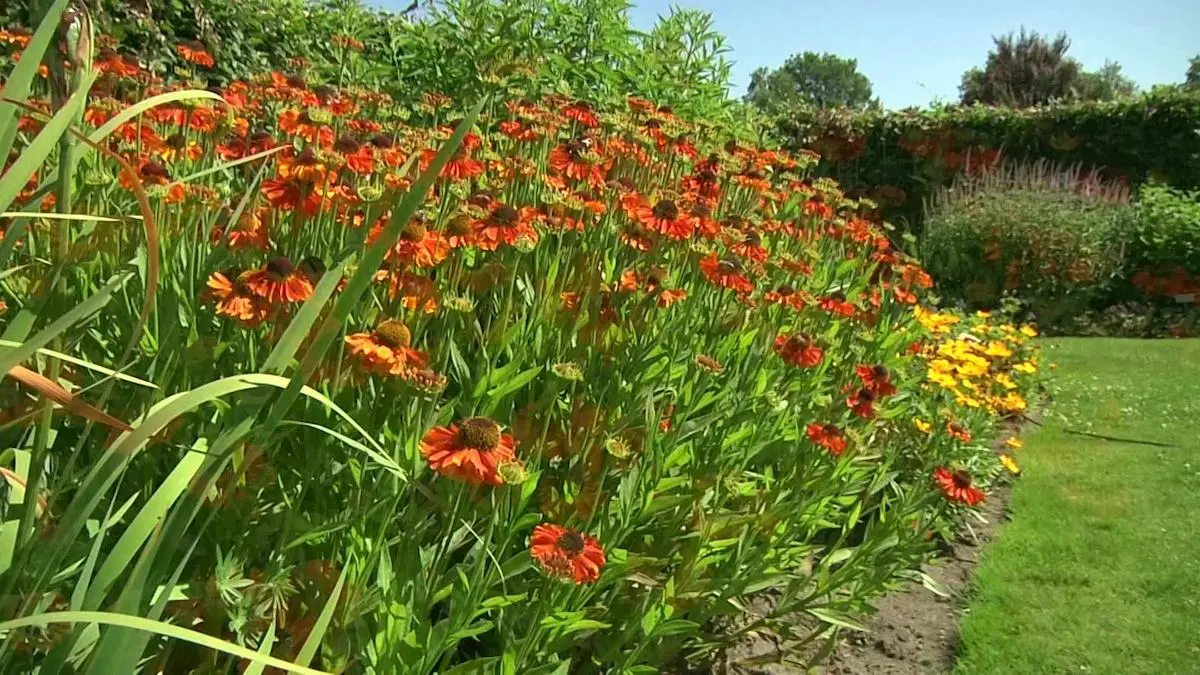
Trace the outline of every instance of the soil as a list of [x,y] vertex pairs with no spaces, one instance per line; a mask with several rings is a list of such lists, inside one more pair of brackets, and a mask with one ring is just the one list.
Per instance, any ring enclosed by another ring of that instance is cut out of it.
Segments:
[[[985,546],[996,534],[1007,513],[1009,487],[1005,486],[992,492],[981,511],[986,523],[974,519],[948,551],[922,568],[949,597],[939,596],[920,584],[912,582],[878,600],[876,613],[866,621],[869,633],[847,631],[824,664],[815,666],[814,671],[826,675],[857,675],[861,673],[887,675],[921,675],[949,673],[953,669],[958,641],[957,628],[973,571]],[[713,665],[711,672],[723,675],[799,675],[812,672],[801,665],[784,663],[785,656],[812,659],[813,651],[790,649],[775,636],[759,635],[729,649]]]

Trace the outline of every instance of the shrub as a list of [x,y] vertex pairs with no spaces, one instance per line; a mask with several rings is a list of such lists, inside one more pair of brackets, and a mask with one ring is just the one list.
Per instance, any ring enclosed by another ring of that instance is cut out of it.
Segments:
[[1000,159],[1018,163],[1045,161],[1061,165],[1081,165],[1085,171],[1099,171],[1105,180],[1125,182],[1133,188],[1151,179],[1183,188],[1200,188],[1200,108],[1200,91],[1164,86],[1134,97],[1112,101],[1057,104],[1031,109],[952,105],[923,110],[849,112],[845,110],[794,110],[777,119],[777,133],[789,149],[812,148],[826,158],[817,171],[839,181],[850,194],[869,196],[880,204],[883,217],[901,221],[914,232],[920,232],[924,202],[965,173],[987,169]]
[[952,187],[941,190],[930,203],[920,253],[943,296],[974,308],[990,309],[998,307],[1003,296],[1012,296],[1026,303],[1044,326],[1057,326],[1104,298],[1114,278],[1123,272],[1124,244],[1132,213],[1126,190],[1119,184],[1105,183],[1095,175],[1042,163],[1008,164],[978,175],[960,178]]
[[1139,190],[1135,211],[1136,217],[1133,235],[1130,239],[1126,277],[1137,290],[1151,297],[1170,298],[1177,296],[1200,295],[1200,191],[1182,191],[1158,184],[1147,184]]
[[[832,637],[877,594],[912,571],[953,518],[980,501],[1001,472],[986,442],[996,420],[1020,414],[1036,381],[1032,331],[918,308],[929,278],[829,181],[808,181],[811,159],[730,142],[707,126],[638,98],[618,112],[562,95],[486,100],[467,109],[430,93],[410,109],[373,90],[267,74],[211,92],[175,89],[152,106],[140,97],[167,92],[142,67],[101,58],[98,79],[78,69],[61,111],[27,96],[41,53],[11,71],[0,111],[0,184],[2,295],[0,371],[19,384],[4,389],[1,583],[5,589],[1,671],[137,672],[232,672],[254,664],[298,670],[282,660],[339,672],[652,673],[701,661],[733,637],[714,628],[769,588],[783,600],[740,630],[796,631],[790,612],[807,613],[810,640]],[[59,131],[70,120],[89,144],[77,146]]]

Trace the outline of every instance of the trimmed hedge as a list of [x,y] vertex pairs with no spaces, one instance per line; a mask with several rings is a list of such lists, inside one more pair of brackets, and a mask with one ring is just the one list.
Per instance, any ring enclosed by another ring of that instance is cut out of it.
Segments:
[[1158,87],[1146,94],[1124,100],[1065,104],[1029,109],[1012,109],[981,106],[946,106],[929,110],[855,113],[843,110],[799,111],[777,120],[777,132],[791,149],[811,148],[824,157],[819,170],[839,181],[853,195],[870,197],[880,205],[882,217],[921,230],[923,201],[939,187],[948,185],[959,173],[985,170],[1001,159],[1021,161],[1047,160],[1059,164],[1080,164],[1087,170],[1097,169],[1103,177],[1136,186],[1151,179],[1180,188],[1200,187],[1200,93],[1176,87]]

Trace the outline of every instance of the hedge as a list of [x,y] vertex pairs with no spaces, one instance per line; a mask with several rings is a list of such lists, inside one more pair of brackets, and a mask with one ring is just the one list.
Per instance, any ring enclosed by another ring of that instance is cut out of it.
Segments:
[[1026,110],[980,106],[945,106],[932,109],[854,113],[846,110],[796,111],[777,120],[776,131],[791,149],[810,148],[824,157],[820,170],[842,183],[855,196],[869,196],[880,205],[883,217],[920,231],[923,202],[937,187],[947,185],[959,172],[983,170],[1003,159],[1022,161],[1045,160],[1099,170],[1104,177],[1124,182],[1133,187],[1151,179],[1183,189],[1200,187],[1200,92],[1164,85],[1138,97],[1113,101],[1064,104]]

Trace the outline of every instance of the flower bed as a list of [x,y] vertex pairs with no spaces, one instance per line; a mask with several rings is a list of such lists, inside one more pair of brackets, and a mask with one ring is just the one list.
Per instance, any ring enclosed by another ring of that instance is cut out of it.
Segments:
[[[5,226],[4,339],[33,344],[54,319],[55,351],[20,359],[66,385],[69,416],[40,416],[35,399],[14,391],[6,439],[19,450],[5,476],[49,501],[4,524],[26,533],[8,544],[4,581],[19,600],[10,617],[64,608],[138,615],[217,638],[226,654],[185,648],[112,626],[95,632],[20,628],[4,669],[77,656],[114,673],[132,669],[144,655],[167,673],[273,657],[334,670],[381,672],[653,672],[706,658],[735,637],[715,629],[756,594],[773,588],[781,597],[772,615],[739,630],[790,629],[780,618],[802,611],[821,622],[808,638],[828,638],[918,563],[960,510],[979,503],[1004,470],[986,445],[998,419],[1020,413],[1037,380],[1031,329],[921,309],[928,276],[828,180],[809,180],[814,158],[737,145],[642,99],[615,113],[559,96],[488,102],[465,115],[447,98],[429,95],[418,109],[401,109],[379,94],[273,73],[211,93],[182,94],[129,119],[117,116],[134,102],[169,91],[125,60],[103,60],[81,126],[105,151],[81,154],[70,192],[43,189],[62,164],[59,154],[27,181],[15,154],[3,181],[26,183]],[[17,148],[32,157],[45,115],[22,116]],[[62,219],[35,212],[63,207],[98,219]]]

